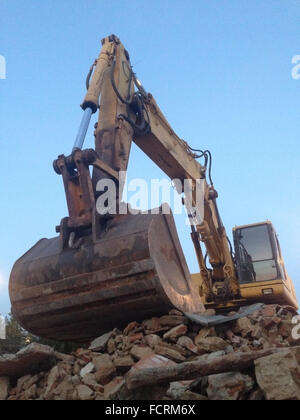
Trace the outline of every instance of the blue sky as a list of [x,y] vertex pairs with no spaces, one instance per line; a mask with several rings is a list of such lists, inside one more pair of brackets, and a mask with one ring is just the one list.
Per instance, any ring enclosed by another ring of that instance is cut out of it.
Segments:
[[[219,195],[220,211],[229,234],[233,226],[271,219],[278,233],[287,267],[300,296],[299,233],[300,223],[299,172],[299,99],[300,81],[292,78],[292,57],[300,53],[299,30],[300,0],[114,0],[0,0],[0,54],[7,60],[7,79],[0,81],[0,143],[1,147],[0,184],[1,197],[0,216],[0,312],[6,313],[10,308],[6,284],[13,263],[40,238],[53,236],[55,226],[67,213],[62,182],[52,169],[52,161],[58,154],[70,152],[83,113],[79,107],[85,92],[85,77],[89,67],[99,52],[101,38],[112,33],[117,34],[129,51],[134,68],[147,90],[152,93],[177,133],[194,147],[211,149],[214,158],[213,175]],[[163,175],[143,153],[133,146],[128,177],[159,178]],[[176,219],[178,231],[191,272],[198,270],[188,230],[181,217]],[[90,130],[86,145],[93,146],[93,137]]]

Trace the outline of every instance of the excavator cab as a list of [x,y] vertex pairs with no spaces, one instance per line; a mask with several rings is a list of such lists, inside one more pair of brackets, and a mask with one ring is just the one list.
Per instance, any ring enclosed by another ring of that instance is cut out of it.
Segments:
[[233,235],[235,252],[233,258],[235,265],[237,277],[239,284],[240,297],[237,299],[224,299],[220,301],[209,301],[201,291],[203,286],[203,279],[200,273],[192,274],[192,279],[199,287],[203,302],[207,308],[213,308],[219,310],[231,310],[253,302],[260,302],[268,304],[276,303],[285,305],[289,305],[298,310],[298,303],[293,283],[286,270],[277,234],[271,222],[267,221],[254,224],[239,226],[233,228]]
[[236,265],[240,286],[242,298],[249,300],[261,301],[267,303],[278,303],[287,304],[297,308],[297,301],[293,285],[286,271],[277,234],[270,220],[265,222],[237,227],[233,228],[233,234],[235,249]]

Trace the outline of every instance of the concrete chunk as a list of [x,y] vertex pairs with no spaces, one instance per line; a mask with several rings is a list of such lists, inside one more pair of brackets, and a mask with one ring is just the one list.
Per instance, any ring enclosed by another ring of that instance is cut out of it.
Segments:
[[95,367],[93,363],[91,362],[86,365],[86,366],[82,368],[80,372],[80,376],[83,378],[86,375],[91,373],[95,371]]
[[95,352],[102,351],[104,351],[106,347],[108,342],[112,336],[113,332],[114,331],[111,331],[95,339],[91,344],[89,348],[89,350],[91,350]]
[[238,372],[229,372],[222,374],[212,375],[208,377],[208,384],[207,393],[210,400],[235,400],[242,399],[248,392],[252,390],[254,383],[253,379],[249,375],[244,375]]
[[6,355],[0,356],[0,376],[7,376],[17,378],[24,376],[28,374],[32,375],[41,371],[49,369],[55,360],[56,358],[55,351],[51,347],[35,343],[31,343],[30,345],[21,350],[15,355]]
[[295,352],[288,350],[284,350],[279,353],[264,357],[255,361],[255,371],[258,384],[263,391],[267,400],[300,400],[300,371]]
[[150,347],[146,346],[142,346],[134,345],[131,350],[130,353],[135,359],[140,360],[144,358],[149,355],[153,355],[153,351]]
[[92,400],[93,398],[94,392],[86,385],[78,385],[76,388],[78,395],[78,399],[83,401]]
[[6,376],[1,376],[0,379],[0,402],[1,400],[5,400],[7,399],[10,386],[10,381],[8,377]]
[[224,350],[227,346],[227,343],[222,338],[216,337],[208,337],[204,339],[198,339],[197,341],[197,345],[199,353],[211,353]]
[[183,336],[187,333],[188,329],[186,325],[182,324],[178,325],[179,326],[174,327],[163,335],[163,339],[166,340],[175,340],[181,336]]

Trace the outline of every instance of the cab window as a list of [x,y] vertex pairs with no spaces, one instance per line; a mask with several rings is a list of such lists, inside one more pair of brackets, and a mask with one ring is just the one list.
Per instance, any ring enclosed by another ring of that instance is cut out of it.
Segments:
[[235,232],[235,241],[237,261],[240,282],[244,283],[274,280],[278,277],[278,273],[277,266],[270,239],[269,230],[267,225],[260,225],[238,229]]

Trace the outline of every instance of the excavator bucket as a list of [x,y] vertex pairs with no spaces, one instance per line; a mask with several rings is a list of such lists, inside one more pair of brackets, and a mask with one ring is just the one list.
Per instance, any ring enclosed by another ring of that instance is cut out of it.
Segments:
[[13,314],[25,329],[38,336],[60,341],[87,342],[116,327],[122,328],[132,320],[140,320],[163,314],[174,306],[180,310],[197,313],[204,309],[197,289],[193,284],[178,238],[172,214],[138,214],[116,215],[108,227],[96,241],[91,233],[82,236],[80,245],[76,248],[62,248],[59,237],[41,240],[14,264],[10,280],[10,294]]

